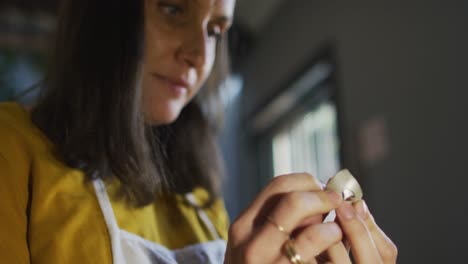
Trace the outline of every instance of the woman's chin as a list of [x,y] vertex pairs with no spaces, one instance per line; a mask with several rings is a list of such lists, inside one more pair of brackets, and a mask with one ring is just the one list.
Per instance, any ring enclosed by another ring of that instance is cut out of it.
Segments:
[[145,122],[150,125],[154,126],[169,125],[176,121],[180,114],[181,109],[168,109],[165,111],[154,111],[149,114],[147,112],[145,115]]

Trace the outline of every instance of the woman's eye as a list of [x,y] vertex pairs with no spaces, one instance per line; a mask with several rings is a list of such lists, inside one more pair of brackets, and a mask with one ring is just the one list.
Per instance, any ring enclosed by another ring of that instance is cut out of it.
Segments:
[[177,5],[166,3],[160,3],[159,6],[162,11],[166,14],[172,16],[176,16],[182,13],[182,8]]

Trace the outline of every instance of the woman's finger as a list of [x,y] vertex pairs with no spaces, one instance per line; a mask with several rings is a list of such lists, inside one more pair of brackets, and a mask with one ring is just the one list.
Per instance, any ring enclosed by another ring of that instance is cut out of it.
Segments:
[[354,205],[354,206],[358,215],[364,220],[377,248],[380,255],[384,263],[396,263],[398,252],[397,248],[391,240],[381,229],[376,223],[373,217],[369,211],[365,202],[366,201],[360,201]]
[[323,187],[317,179],[311,175],[306,173],[296,173],[276,177],[263,189],[253,202],[251,206],[247,210],[248,214],[256,215],[259,210],[263,207],[266,201],[275,195],[298,191],[320,191]]
[[347,239],[351,245],[351,250],[354,257],[357,263],[362,264],[375,264],[382,263],[382,260],[375,244],[365,222],[358,216],[354,208],[351,204],[346,203],[342,203],[340,207],[336,210],[339,221],[342,229]]
[[[303,230],[296,238],[293,242],[292,246],[295,253],[299,255],[301,259],[304,263],[316,263],[315,258],[320,254],[329,248],[336,244],[340,243],[342,236],[342,232],[338,224],[334,223],[325,223],[310,226]],[[288,257],[283,253],[279,258],[279,263],[289,264],[291,263]],[[336,262],[339,263],[347,263],[345,262]]]
[[[255,236],[252,240],[250,245],[251,247],[266,248],[274,252],[280,252],[284,242],[289,239],[289,235],[299,226],[302,221],[308,217],[316,215],[321,215],[338,207],[342,201],[340,195],[331,191],[320,191],[318,192],[292,192],[284,195],[278,202],[275,208],[271,211],[267,221],[261,226]],[[317,224],[304,229],[308,230],[316,226],[322,226]],[[303,229],[296,237],[305,232]],[[331,223],[337,227],[337,223]]]
[[328,249],[326,253],[328,260],[328,262],[322,262],[325,263],[333,263],[346,264],[350,264],[352,263],[349,255],[349,251],[342,242],[340,242],[333,245]]
[[[303,173],[299,174],[292,174],[275,177],[262,191],[251,204],[238,218],[231,227],[231,232],[233,232],[239,237],[245,237],[252,232],[255,223],[258,218],[265,218],[283,194],[293,192],[316,191],[322,190],[320,183],[314,177],[309,174]],[[259,224],[263,226],[263,222]]]
[[316,192],[293,192],[285,194],[278,202],[277,204],[269,214],[270,218],[282,224],[284,228],[290,232],[294,231],[294,229],[308,217],[317,216],[321,216],[326,213],[339,207],[343,201],[340,195],[333,191],[320,191]]

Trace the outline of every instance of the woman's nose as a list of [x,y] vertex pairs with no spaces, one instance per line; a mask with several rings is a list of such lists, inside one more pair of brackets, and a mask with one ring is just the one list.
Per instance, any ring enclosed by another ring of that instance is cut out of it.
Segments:
[[184,40],[180,49],[180,53],[181,59],[191,67],[202,67],[206,62],[206,57],[208,52],[209,44],[209,39],[206,30],[200,29],[192,29],[185,32]]

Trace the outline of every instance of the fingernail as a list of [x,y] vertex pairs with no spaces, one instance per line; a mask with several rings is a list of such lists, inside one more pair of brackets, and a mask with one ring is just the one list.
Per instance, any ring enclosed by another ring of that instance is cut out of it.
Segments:
[[344,203],[336,210],[339,217],[345,219],[345,220],[349,220],[355,217],[356,213],[355,210],[352,205],[347,203]]
[[355,207],[357,213],[360,218],[364,220],[367,218],[368,214],[368,209],[366,204],[364,200],[362,200],[358,202]]
[[325,235],[333,235],[331,236],[341,235],[341,228],[335,223],[328,223],[324,225],[327,234]]
[[342,199],[341,194],[340,196],[337,192],[330,190],[326,191],[327,194],[330,199],[333,203],[339,205],[342,201]]

